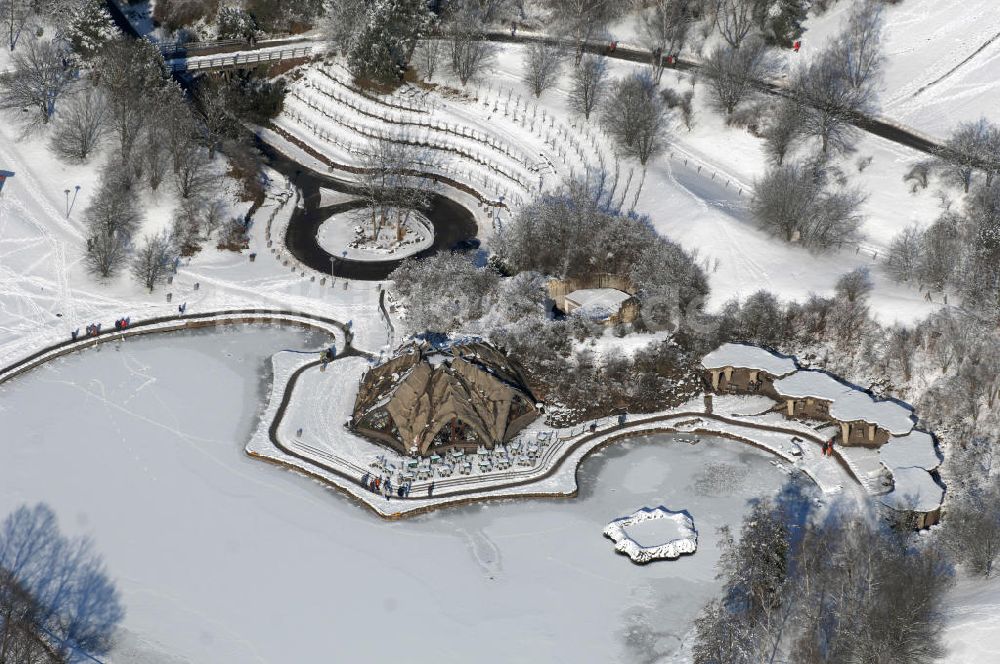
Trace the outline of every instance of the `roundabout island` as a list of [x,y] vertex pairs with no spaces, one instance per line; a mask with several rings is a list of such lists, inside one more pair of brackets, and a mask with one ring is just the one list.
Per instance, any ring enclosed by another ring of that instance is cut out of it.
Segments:
[[320,225],[317,231],[317,241],[320,248],[331,255],[340,257],[347,261],[374,262],[402,259],[416,255],[432,246],[434,242],[434,229],[429,219],[422,213],[416,210],[392,209],[385,215],[377,215],[362,207],[349,212],[332,215]]

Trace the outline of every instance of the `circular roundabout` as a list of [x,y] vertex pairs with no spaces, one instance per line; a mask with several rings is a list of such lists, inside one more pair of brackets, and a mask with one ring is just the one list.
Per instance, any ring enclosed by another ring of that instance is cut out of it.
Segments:
[[[430,193],[428,205],[413,211],[426,221],[432,234],[428,241],[417,247],[407,246],[410,251],[390,255],[383,250],[373,249],[367,257],[363,251],[353,255],[350,249],[331,239],[333,252],[323,247],[320,240],[321,228],[332,218],[357,217],[367,205],[365,200],[356,199],[332,205],[324,205],[322,192],[324,188],[350,195],[358,195],[357,186],[331,176],[315,172],[277,153],[262,146],[271,166],[302,192],[301,204],[294,209],[283,240],[286,248],[299,262],[316,271],[348,279],[371,281],[382,281],[407,258],[416,257],[423,258],[442,251],[448,251],[460,243],[477,237],[478,225],[472,212],[460,203],[440,193]],[[332,236],[342,236],[345,232],[341,229]],[[391,230],[395,231],[395,224],[389,224]],[[351,244],[349,235],[345,244]]]

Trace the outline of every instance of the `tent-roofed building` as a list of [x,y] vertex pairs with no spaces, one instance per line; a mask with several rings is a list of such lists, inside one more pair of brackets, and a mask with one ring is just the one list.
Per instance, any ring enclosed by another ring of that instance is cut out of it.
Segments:
[[756,346],[734,343],[726,343],[702,358],[703,376],[706,382],[716,392],[762,393],[773,398],[778,399],[772,387],[775,380],[793,373],[797,368],[794,359],[781,356]]
[[403,347],[392,358],[367,372],[362,379],[350,425],[358,433],[387,444],[404,454],[414,453],[426,455],[454,448],[475,450],[481,445],[489,448],[509,440],[538,416],[534,399],[519,367],[502,352],[484,343],[474,342],[435,348],[427,343],[414,343]]

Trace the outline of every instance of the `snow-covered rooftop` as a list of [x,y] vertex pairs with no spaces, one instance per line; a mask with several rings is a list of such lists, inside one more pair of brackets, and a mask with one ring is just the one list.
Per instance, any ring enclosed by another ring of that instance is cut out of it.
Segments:
[[844,422],[862,421],[877,425],[894,435],[901,436],[910,432],[914,426],[911,410],[893,401],[882,401],[876,400],[866,393],[858,390],[854,390],[843,396],[837,398],[830,407],[830,416]]
[[565,299],[578,307],[582,313],[605,314],[612,314],[618,311],[623,303],[631,297],[628,293],[616,289],[606,288],[593,288],[576,290],[566,295]]
[[886,444],[879,448],[880,462],[892,471],[901,468],[920,468],[928,471],[937,468],[941,462],[936,450],[932,436],[926,432],[915,430],[904,436],[892,436]]
[[829,374],[819,371],[799,371],[775,382],[774,387],[779,396],[792,399],[813,398],[831,402],[830,415],[834,419],[845,422],[864,421],[878,426],[897,436],[905,435],[912,430],[914,423],[911,417],[911,410],[893,401],[877,401],[865,392],[840,382]]
[[943,500],[944,490],[925,469],[912,467],[908,468],[897,468],[893,471],[894,489],[880,498],[882,503],[894,509],[902,511],[931,512],[939,507]]
[[774,382],[774,387],[779,396],[796,399],[809,397],[832,402],[856,390],[842,383],[829,374],[821,371],[799,371]]
[[727,343],[706,355],[701,362],[706,369],[719,369],[730,367],[762,371],[775,376],[784,376],[795,371],[796,367],[794,360],[776,355],[760,347],[745,344]]

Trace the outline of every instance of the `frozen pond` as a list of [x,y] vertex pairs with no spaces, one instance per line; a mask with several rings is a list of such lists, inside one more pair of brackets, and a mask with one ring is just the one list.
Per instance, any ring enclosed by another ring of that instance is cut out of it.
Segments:
[[[716,527],[740,521],[748,497],[774,492],[786,479],[766,454],[731,441],[705,441],[693,446],[662,436],[608,448],[584,463],[579,499],[518,501],[447,510],[400,522],[384,522],[342,496],[291,472],[248,458],[242,452],[264,392],[265,359],[278,349],[318,347],[320,340],[290,329],[241,329],[138,339],[65,358],[0,387],[0,511],[5,514],[21,503],[43,501],[53,506],[65,531],[92,534],[122,592],[127,613],[123,643],[113,662],[214,662],[423,661],[457,662],[620,661],[670,661],[700,607],[715,591]],[[617,554],[600,532],[608,521],[645,505],[662,505],[691,512],[700,534],[698,554],[639,567]]]

